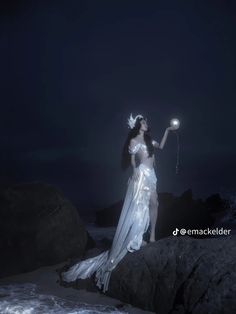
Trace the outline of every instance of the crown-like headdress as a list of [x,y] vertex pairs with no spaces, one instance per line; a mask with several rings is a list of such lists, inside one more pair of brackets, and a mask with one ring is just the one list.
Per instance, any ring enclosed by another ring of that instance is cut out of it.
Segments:
[[136,120],[138,117],[143,118],[143,116],[139,114],[140,115],[137,115],[134,119],[131,112],[129,119],[128,117],[128,124],[131,129],[134,128],[136,121]]

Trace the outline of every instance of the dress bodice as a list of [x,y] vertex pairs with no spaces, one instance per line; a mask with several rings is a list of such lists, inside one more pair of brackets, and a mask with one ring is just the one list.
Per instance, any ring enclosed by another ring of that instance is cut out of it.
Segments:
[[[129,146],[129,153],[131,154],[135,154],[139,152],[141,155],[145,155],[142,157],[147,157],[148,155],[147,145],[145,144],[136,142],[136,143],[133,147]],[[152,141],[153,146],[155,142],[154,140],[153,140]]]

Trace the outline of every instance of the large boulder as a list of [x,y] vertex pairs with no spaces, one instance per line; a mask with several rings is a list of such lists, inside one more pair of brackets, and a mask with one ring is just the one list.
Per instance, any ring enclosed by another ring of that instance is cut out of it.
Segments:
[[172,236],[150,244],[133,253],[128,253],[125,257],[116,267],[111,276],[111,280],[107,294],[145,310],[153,311],[159,314],[187,314],[222,313],[229,314],[236,313],[236,236],[229,236],[220,238],[198,239],[194,239],[187,236],[177,237]]
[[107,207],[101,210],[96,211],[95,214],[95,224],[100,227],[106,227],[115,226],[119,223],[118,222],[123,204],[123,200],[119,200],[121,201],[116,202],[110,206]]
[[87,244],[88,235],[83,222],[80,217],[76,208],[66,199],[61,191],[51,185],[38,182],[33,183],[25,183],[3,188],[0,191],[0,250],[1,254],[0,263],[0,277],[33,270],[41,266],[50,265],[64,261],[69,258],[78,257],[84,254],[86,247],[92,247],[91,238],[89,245]]

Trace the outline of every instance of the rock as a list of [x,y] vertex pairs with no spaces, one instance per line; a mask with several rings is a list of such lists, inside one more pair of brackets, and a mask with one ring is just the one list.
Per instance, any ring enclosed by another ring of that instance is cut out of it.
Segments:
[[86,231],[87,235],[87,240],[86,249],[85,247],[86,251],[95,247],[96,247],[96,243],[95,241],[91,236],[88,231]]
[[175,314],[179,313],[183,314],[222,313],[229,314],[236,313],[236,236],[231,236],[219,238],[203,239],[194,239],[187,236],[180,237],[169,237],[150,244],[133,253],[128,253],[122,261],[117,266],[112,273],[109,288],[107,292],[108,296],[114,297],[140,308],[162,314],[171,313]]
[[69,258],[83,256],[87,243],[87,233],[83,223],[79,216],[76,208],[64,197],[62,192],[51,185],[38,182],[34,182],[5,187],[0,190],[0,204],[1,208],[0,215],[0,249],[1,253],[0,266],[0,277],[8,276],[14,274],[30,271],[42,266],[50,265],[64,261]]
[[219,193],[211,195],[207,198],[206,199],[205,204],[207,208],[211,210],[211,212],[216,213],[221,212],[229,207],[230,205],[228,200],[224,200],[220,197]]
[[96,211],[95,216],[96,214],[95,223],[96,225],[101,227],[105,227],[116,226],[118,222],[120,216],[121,208],[122,210],[123,201],[121,200],[102,210]]
[[[210,210],[208,210],[204,203],[201,199],[197,200],[192,199],[192,193],[191,189],[186,191],[179,197],[175,197],[172,195],[164,193],[159,193],[159,199],[158,214],[156,228],[156,240],[170,236],[176,228],[181,229],[181,228],[190,229],[198,229],[210,227],[214,224],[214,219],[211,214]],[[195,235],[196,239],[198,236]],[[199,236],[201,238],[203,236]]]
[[100,242],[101,242],[101,247],[105,250],[110,249],[112,245],[112,240],[109,239],[105,237],[103,238],[102,238]]

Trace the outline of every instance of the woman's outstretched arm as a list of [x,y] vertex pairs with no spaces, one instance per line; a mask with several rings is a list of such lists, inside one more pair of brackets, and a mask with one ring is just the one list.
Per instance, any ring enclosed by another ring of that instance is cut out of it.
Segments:
[[175,128],[171,126],[169,127],[167,127],[165,131],[164,135],[160,143],[158,148],[160,149],[164,149],[163,148],[167,139],[167,137],[170,129],[171,130],[175,130]]

